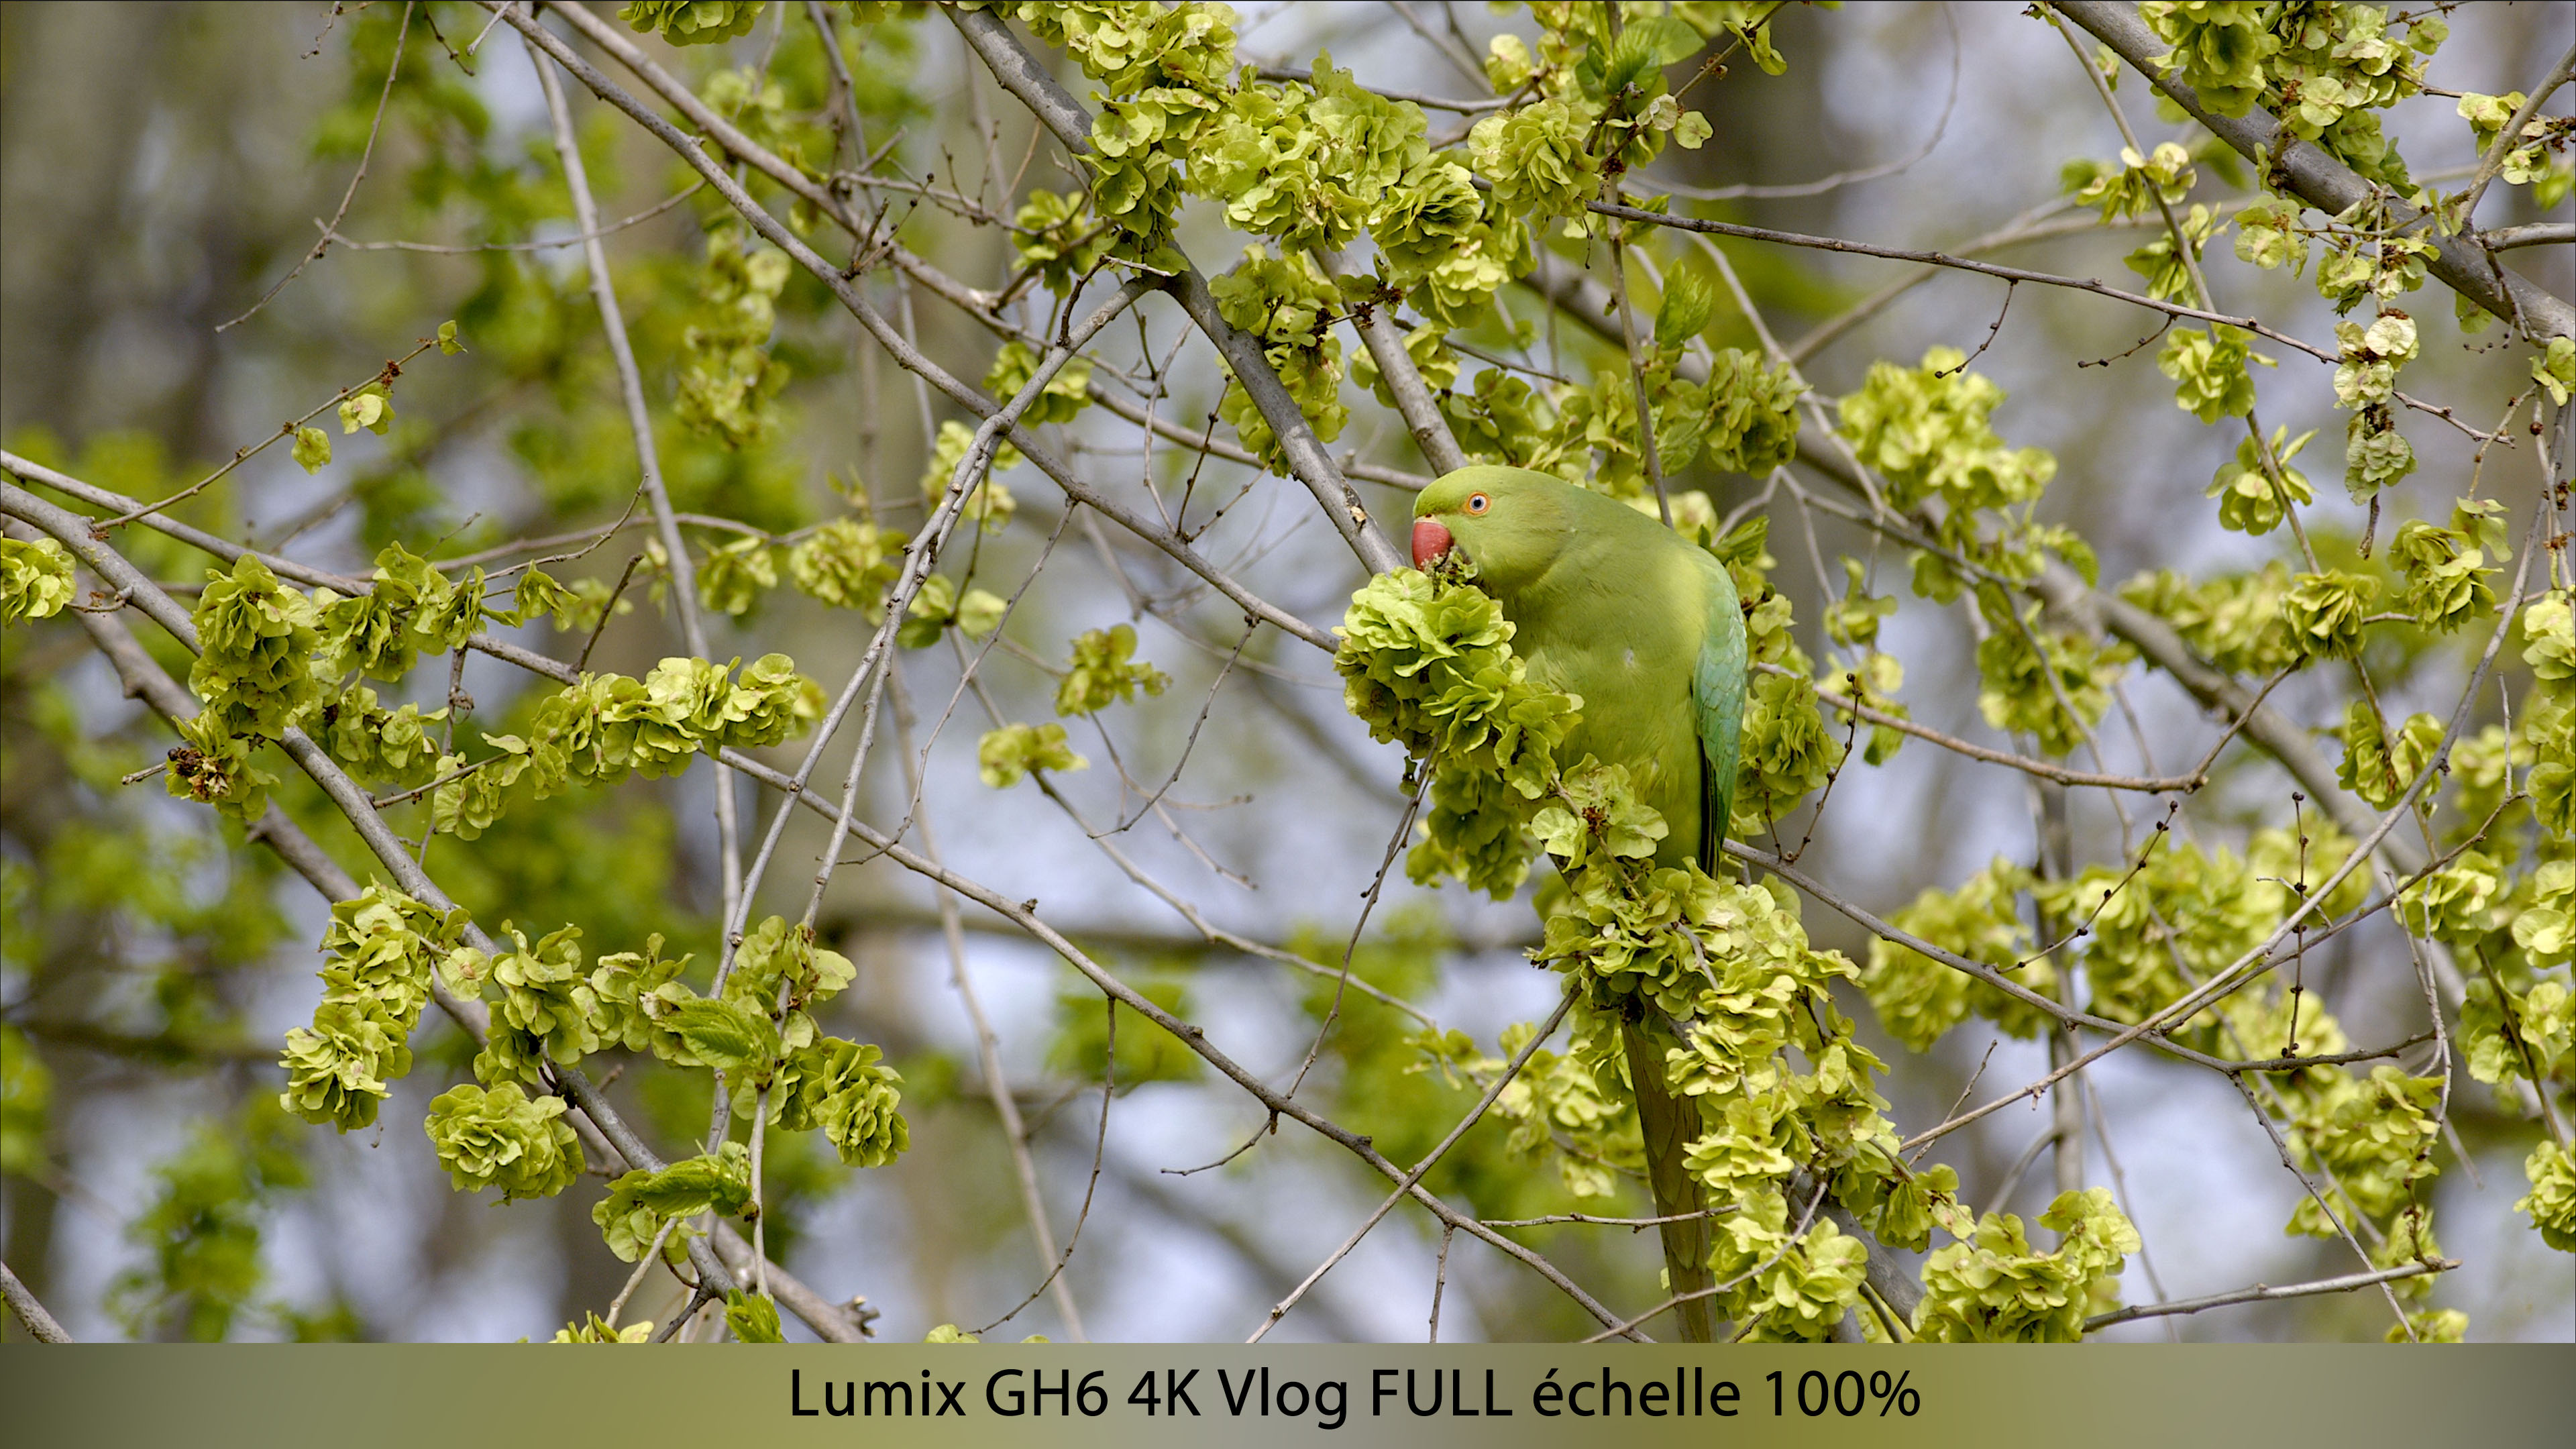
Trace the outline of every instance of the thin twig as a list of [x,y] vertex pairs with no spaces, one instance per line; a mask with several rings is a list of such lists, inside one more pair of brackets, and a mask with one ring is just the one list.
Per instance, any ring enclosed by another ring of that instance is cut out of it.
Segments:
[[[1373,1141],[1274,1091],[1263,1080],[1206,1039],[1205,1029],[1175,1016],[1107,970],[1029,905],[931,862],[861,822],[848,821],[849,833],[905,868],[942,884],[1006,919],[1068,961],[1092,983],[1168,1033],[1275,1116],[1292,1120],[1348,1151],[1389,1181],[1402,1182],[1406,1171],[1377,1151]],[[1617,1325],[1619,1318],[1543,1256],[1493,1231],[1416,1183],[1407,1192],[1441,1221],[1472,1235],[1533,1270],[1604,1325]],[[831,822],[846,818],[830,803],[781,772],[728,748],[725,760],[763,783],[788,792],[797,804]]]
[[[975,1035],[979,1071],[1000,1122],[1026,1217],[1041,1262],[1052,1265],[1045,1281],[1029,1297],[1052,1288],[1069,1337],[1084,1342],[1081,1318],[1068,1286],[1060,1278],[1062,1263],[1048,1219],[1031,1149],[1030,1134],[1019,1113],[1000,1056],[1000,1043],[969,972],[959,906],[954,892],[935,884],[933,888],[951,979]],[[887,688],[893,710],[907,793],[918,795],[921,784],[921,768],[915,743],[911,701],[899,664],[887,671]],[[941,860],[935,830],[926,811],[910,816],[926,859]]]
[[2463,1265],[2457,1259],[2437,1258],[2369,1272],[2282,1286],[2256,1285],[2248,1288],[2201,1298],[2127,1307],[2087,1318],[2083,1328],[2087,1334],[2121,1323],[2152,1317],[2195,1313],[2239,1303],[2269,1301],[2346,1292],[2424,1274],[2451,1271]]
[[[2318,911],[2352,872],[2360,867],[2401,819],[2408,818],[2418,795],[2445,770],[2450,753],[2506,637],[2515,624],[2526,586],[2532,541],[2526,535],[2524,566],[2517,572],[2515,589],[2476,664],[2470,681],[2428,763],[2326,881],[2296,905],[2264,939],[2210,979],[2089,1052],[2077,1056],[2038,1081],[1945,1122],[1903,1144],[1910,1147],[1954,1130],[2026,1097],[2035,1097],[2068,1075],[2139,1038],[2163,1032],[2221,998],[2243,988],[2281,962],[2277,947],[2311,914]],[[2536,515],[2530,535],[2537,535],[2541,515]]]
[[2576,75],[2576,44],[2572,46],[2532,89],[2479,160],[2478,168],[2456,214],[2460,225],[2469,226],[2483,194],[2501,170],[2506,157],[2523,143],[2522,130],[2539,114],[2540,108],[2555,91]]
[[[2065,785],[2154,793],[2194,791],[2206,782],[2206,774],[2165,777],[2131,776],[2073,770],[2028,756],[1980,746],[1819,687],[1814,688],[1817,698],[1835,710],[1930,742],[1969,758],[2004,766]],[[1787,677],[1803,677],[1778,665],[1757,661],[1751,666],[1755,671]]]
[[215,327],[215,332],[220,335],[257,314],[312,263],[328,251],[340,222],[345,219],[361,183],[366,177],[392,91],[402,67],[409,27],[416,6],[406,0],[393,54],[358,165],[330,222],[321,224],[322,237],[287,274],[269,288],[247,311]]
[[591,231],[560,238],[537,241],[459,245],[432,244],[404,240],[362,241],[333,234],[329,239],[349,249],[361,251],[397,251],[444,255],[463,255],[499,252],[536,252],[583,245],[616,234],[661,215],[687,201],[705,187],[701,179],[646,210]]
[[664,1246],[680,1219],[672,1217],[665,1219],[649,1247],[608,1308],[604,1319],[612,1333],[620,1327],[619,1320],[629,1300],[639,1287],[651,1268],[662,1263]]
[[1308,1277],[1271,1309],[1260,1326],[1245,1341],[1258,1343],[1322,1277],[1358,1246],[1370,1231],[1397,1205],[1464,1134],[1477,1123],[1545,1040],[1551,1037],[1573,1005],[1577,994],[1569,992],[1496,1078],[1476,1104],[1425,1157],[1399,1179],[1395,1190]]

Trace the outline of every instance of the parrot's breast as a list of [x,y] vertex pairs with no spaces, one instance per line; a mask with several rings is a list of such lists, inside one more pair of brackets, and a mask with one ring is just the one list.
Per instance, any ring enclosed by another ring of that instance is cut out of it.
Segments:
[[1658,811],[1668,827],[1656,863],[1675,867],[1696,856],[1701,824],[1702,764],[1692,694],[1706,604],[1705,583],[1685,552],[1656,550],[1649,558],[1587,561],[1575,550],[1534,584],[1497,599],[1515,626],[1514,644],[1535,683],[1581,697],[1580,715],[1558,756],[1569,768],[1590,757],[1626,767],[1642,801]]

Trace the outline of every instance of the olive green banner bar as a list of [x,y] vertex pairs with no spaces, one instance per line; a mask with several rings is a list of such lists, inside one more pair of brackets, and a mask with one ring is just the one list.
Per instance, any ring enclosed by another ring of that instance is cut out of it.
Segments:
[[2549,1444],[2576,1425],[2576,1382],[2566,1347],[2158,1346],[1903,1348],[1476,1346],[817,1346],[575,1349],[551,1346],[12,1346],[0,1351],[0,1422],[17,1445],[360,1446],[389,1449],[612,1443],[675,1445],[1063,1446],[1474,1445],[1944,1445],[2187,1449],[2302,1444]]

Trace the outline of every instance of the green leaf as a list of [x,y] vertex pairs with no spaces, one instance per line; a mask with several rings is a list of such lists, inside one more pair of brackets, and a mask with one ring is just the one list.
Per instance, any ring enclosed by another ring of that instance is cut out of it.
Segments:
[[724,1218],[738,1215],[752,1202],[749,1151],[741,1141],[725,1141],[717,1152],[672,1163],[658,1173],[639,1169],[620,1176],[591,1213],[612,1251],[625,1262],[639,1261],[667,1221],[672,1225],[671,1236],[663,1250],[675,1262],[684,1257],[683,1240],[697,1231],[682,1219],[711,1211]]
[[664,1034],[681,1049],[667,1054],[685,1065],[706,1065],[729,1074],[766,1067],[775,1060],[779,1045],[775,1028],[758,1012],[721,999],[693,998],[669,1005],[657,1020]]
[[959,630],[969,638],[982,639],[998,628],[1008,605],[1001,597],[979,587],[969,587],[959,600],[954,617]]
[[[1089,404],[1088,383],[1092,368],[1090,360],[1076,356],[1054,373],[1036,399],[1022,414],[1023,425],[1070,422]],[[985,389],[996,398],[1010,399],[1026,388],[1041,359],[1025,342],[1013,341],[1001,348],[985,378]]]
[[609,1323],[594,1313],[586,1315],[586,1322],[558,1330],[551,1342],[556,1343],[636,1344],[651,1342],[657,1325],[648,1317],[622,1328]]
[[1690,58],[1701,50],[1704,43],[1699,32],[1679,17],[1670,13],[1629,19],[1623,29],[1621,43],[1623,48],[1633,42],[1659,66],[1670,65]]
[[2282,42],[2267,29],[2266,14],[2258,5],[2160,4],[2143,7],[2140,13],[2153,31],[2173,48],[2162,60],[2164,73],[2194,87],[2221,115],[2242,116],[2257,102],[2267,82],[2263,62],[2279,50]]
[[1934,1250],[1924,1266],[1925,1296],[1914,1317],[1918,1336],[1932,1342],[2075,1342],[2083,1337],[2083,1319],[2094,1310],[2096,1289],[2121,1272],[2126,1253],[2138,1250],[2141,1239],[2104,1188],[2060,1194],[2040,1223],[2061,1235],[2055,1251],[2039,1252],[2027,1240],[2022,1220],[2011,1214],[1987,1214],[1971,1239]]
[[310,475],[332,461],[332,446],[328,434],[321,428],[305,426],[297,429],[292,447],[292,459]]
[[827,522],[789,550],[789,573],[797,588],[832,608],[866,609],[872,618],[881,617],[884,592],[899,577],[901,536],[873,525],[844,518]]
[[1475,172],[1493,183],[1492,204],[1506,217],[1578,216],[1598,188],[1597,161],[1586,144],[1598,109],[1580,95],[1560,95],[1485,117],[1471,128],[1468,145]]
[[[879,1047],[824,1036],[791,1054],[782,1067],[772,1097],[773,1118],[789,1131],[820,1129],[846,1165],[873,1168],[892,1161],[909,1147],[909,1127],[901,1112],[901,1074],[882,1063]],[[736,1096],[736,1115],[750,1116],[752,1104]]]
[[1114,703],[1132,701],[1138,691],[1157,697],[1170,683],[1169,677],[1146,662],[1132,658],[1138,640],[1132,626],[1123,623],[1106,630],[1089,630],[1072,641],[1071,660],[1053,700],[1058,716],[1092,715]]
[[2545,1243],[2563,1252],[2576,1252],[2576,1153],[2545,1139],[2535,1147],[2525,1162],[2526,1176],[2532,1191],[2512,1206],[2529,1217]]
[[1669,272],[1655,323],[1656,343],[1669,347],[1678,346],[1705,330],[1713,312],[1718,283],[1711,268],[1692,262],[1677,266]]
[[748,34],[765,8],[765,0],[632,0],[618,11],[618,17],[639,33],[658,33],[672,45],[716,44]]
[[2344,746],[2344,756],[2337,768],[2337,780],[2376,808],[2388,809],[2408,788],[2429,761],[2443,734],[2443,724],[2429,713],[2418,712],[2404,720],[2393,741],[2382,733],[2378,716],[2366,700],[2355,700],[2348,706],[2345,723],[2339,734]]
[[[998,444],[984,473],[973,483],[963,505],[963,515],[976,521],[980,531],[989,533],[1005,527],[1016,510],[1015,498],[993,475],[1019,465],[1024,456],[1006,441]],[[972,446],[974,430],[953,419],[941,423],[930,462],[920,480],[922,495],[936,506],[943,499]]]
[[288,727],[298,724],[321,702],[321,688],[312,674],[312,656],[321,643],[313,601],[279,581],[256,557],[245,552],[228,573],[212,570],[193,616],[203,650],[188,676],[190,687],[206,703],[212,726],[229,736],[280,737]]
[[1011,724],[989,731],[980,738],[977,751],[981,778],[987,786],[998,789],[1012,787],[1033,770],[1071,771],[1087,768],[1087,761],[1068,746],[1063,725],[1051,722],[1039,725]]
[[2550,338],[2543,356],[2533,360],[2530,367],[2531,376],[2547,391],[2553,404],[2562,407],[2567,405],[2572,392],[2576,392],[2576,341],[2564,336]]
[[345,434],[353,434],[363,428],[381,435],[388,430],[394,417],[389,396],[381,383],[371,383],[363,390],[340,403],[337,412]]
[[25,1177],[42,1165],[45,1154],[45,1128],[52,1091],[52,1075],[32,1045],[16,1028],[0,1023],[0,1172]]
[[776,1302],[769,1297],[735,1289],[726,1295],[725,1322],[737,1340],[744,1343],[784,1343]]
[[2247,368],[2248,361],[2272,367],[2275,360],[2249,351],[2246,332],[2221,325],[2205,329],[2179,329],[2170,335],[2158,357],[2158,369],[2177,382],[2176,403],[2205,423],[2215,423],[2225,417],[2243,417],[2251,412],[2257,396]]
[[[2466,530],[2439,527],[2419,519],[2403,524],[2389,550],[2389,561],[2401,571],[2405,581],[2396,604],[2429,629],[2451,632],[2498,606],[2484,548],[2471,546]],[[2455,516],[2485,535],[2492,524],[2492,536],[2501,541],[2501,520],[2483,512]]]
[[1703,439],[1711,466],[1761,479],[1795,455],[1800,423],[1796,404],[1806,390],[1789,363],[1768,369],[1758,354],[1727,347],[1714,353],[1708,387],[1709,413]]
[[2282,603],[2283,615],[2290,626],[2295,646],[2303,656],[2357,656],[2362,640],[2363,621],[2380,588],[2378,580],[2337,570],[2317,573],[2300,573]]
[[2251,436],[2236,443],[2234,463],[2220,466],[2204,496],[2220,499],[2219,517],[2223,528],[2253,535],[2265,534],[2282,521],[2284,495],[2292,507],[2313,503],[2314,494],[2305,474],[2286,465],[2315,435],[2314,430],[2288,440],[2285,428],[2275,428],[2270,443],[2271,459],[2279,465],[2277,485],[2272,470],[2266,466],[2264,451]]
[[1964,371],[1966,355],[1954,347],[1929,348],[1918,368],[1904,368],[1885,361],[1872,363],[1861,390],[1839,400],[1840,428],[1863,462],[1887,480],[1896,506],[1910,508],[1928,499],[1941,499],[1947,517],[1962,522],[1971,510],[1996,509],[2037,499],[2056,472],[2056,460],[2041,449],[2008,447],[1988,421],[2006,393],[1983,375]]
[[27,541],[0,538],[0,623],[49,617],[70,603],[75,593],[73,560],[68,551],[50,537]]
[[566,1104],[555,1096],[528,1099],[516,1083],[505,1082],[489,1090],[463,1083],[434,1099],[424,1127],[458,1192],[496,1185],[503,1190],[504,1200],[553,1196],[579,1179],[584,1159],[574,1131],[561,1120]]
[[697,581],[700,600],[705,608],[737,618],[747,613],[778,580],[775,552],[763,537],[749,536],[712,548],[698,566]]
[[[637,1201],[668,1217],[713,1210],[724,1216],[736,1215],[749,1205],[751,1198],[747,1150],[740,1143],[727,1142],[718,1154],[693,1157],[676,1162],[632,1187]],[[618,1191],[628,1190],[621,1179]]]
[[775,328],[775,304],[793,267],[786,255],[765,245],[749,244],[742,229],[727,223],[710,229],[690,325],[682,335],[683,355],[672,413],[693,429],[730,450],[750,449],[768,438],[778,422],[776,399],[792,371],[769,345]]

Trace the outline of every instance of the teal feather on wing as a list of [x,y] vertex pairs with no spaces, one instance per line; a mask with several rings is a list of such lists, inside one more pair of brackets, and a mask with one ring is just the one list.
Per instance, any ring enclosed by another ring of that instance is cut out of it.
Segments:
[[1730,820],[1738,768],[1740,734],[1747,697],[1747,640],[1742,610],[1728,569],[1716,559],[1702,553],[1698,560],[1706,588],[1706,622],[1693,676],[1692,695],[1703,770],[1701,826],[1698,857],[1703,870],[1716,874]]

